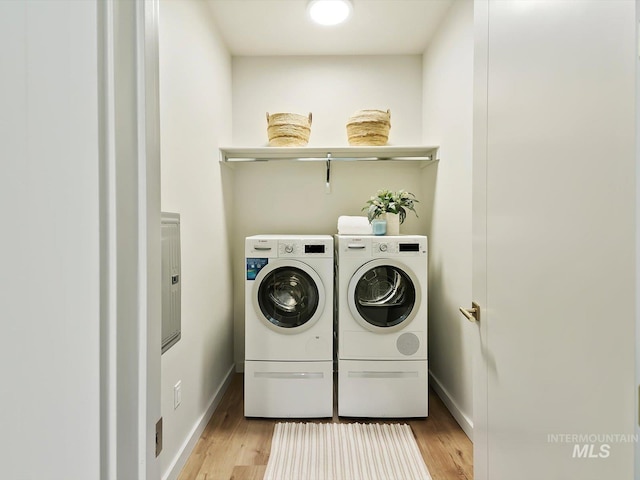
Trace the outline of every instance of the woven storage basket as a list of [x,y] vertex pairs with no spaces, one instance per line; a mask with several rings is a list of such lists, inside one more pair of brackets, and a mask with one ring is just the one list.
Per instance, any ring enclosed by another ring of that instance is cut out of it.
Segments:
[[379,110],[360,110],[350,117],[347,124],[347,129],[348,141],[350,145],[368,146],[378,146],[387,144],[390,127],[390,110],[385,111]]
[[266,115],[268,127],[267,130],[269,141],[269,146],[285,147],[304,146],[308,144],[312,119],[312,115],[310,112],[307,116],[291,113],[277,113],[269,115],[268,111]]

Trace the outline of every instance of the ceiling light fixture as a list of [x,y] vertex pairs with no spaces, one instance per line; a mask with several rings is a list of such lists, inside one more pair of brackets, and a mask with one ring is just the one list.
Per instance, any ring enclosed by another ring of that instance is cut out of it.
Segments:
[[352,10],[352,4],[350,0],[311,0],[308,5],[308,12],[312,20],[317,23],[323,25],[335,25],[344,22],[349,16]]

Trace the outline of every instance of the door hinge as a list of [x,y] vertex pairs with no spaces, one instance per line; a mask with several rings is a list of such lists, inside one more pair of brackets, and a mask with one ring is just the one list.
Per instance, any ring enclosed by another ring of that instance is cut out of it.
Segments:
[[155,441],[155,456],[158,457],[162,450],[163,442],[163,421],[162,416],[156,424]]

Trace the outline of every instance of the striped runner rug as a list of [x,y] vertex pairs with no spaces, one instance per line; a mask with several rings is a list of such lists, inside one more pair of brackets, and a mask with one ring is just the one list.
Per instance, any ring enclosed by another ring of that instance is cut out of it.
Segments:
[[270,454],[264,478],[266,480],[432,480],[409,425],[404,424],[314,423],[278,423],[275,427]]

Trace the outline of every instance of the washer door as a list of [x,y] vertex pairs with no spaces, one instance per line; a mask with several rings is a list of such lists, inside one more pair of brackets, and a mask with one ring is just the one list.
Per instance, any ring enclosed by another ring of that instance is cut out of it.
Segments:
[[281,333],[299,333],[308,329],[316,323],[324,310],[325,298],[325,291],[321,280],[317,273],[307,264],[294,260],[280,261],[271,262],[261,270],[256,278],[253,290],[253,304],[258,317],[270,328]]
[[421,297],[419,283],[414,273],[405,265],[392,259],[377,259],[365,264],[358,269],[351,279],[348,292],[349,307],[353,316],[362,326],[371,331],[380,332],[392,332],[405,328],[415,317]]

